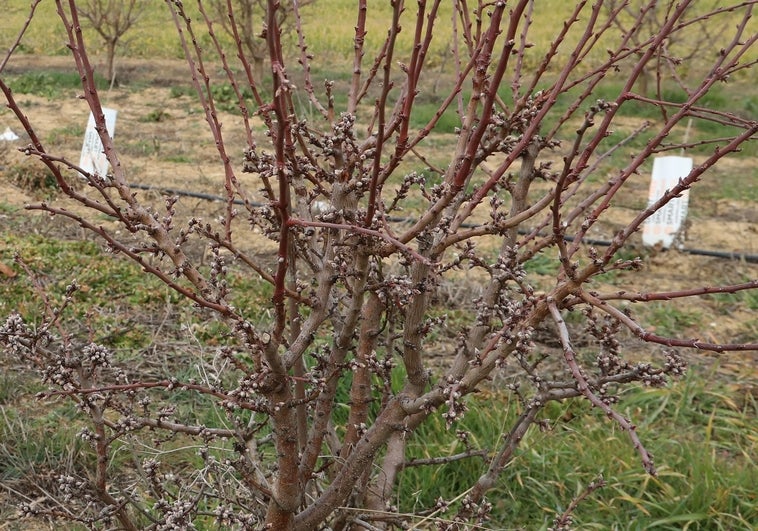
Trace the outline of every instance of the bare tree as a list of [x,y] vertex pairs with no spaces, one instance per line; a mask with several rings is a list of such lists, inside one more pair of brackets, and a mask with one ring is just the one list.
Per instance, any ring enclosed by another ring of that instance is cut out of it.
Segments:
[[[248,140],[242,165],[235,162],[215,107],[204,49],[180,2],[168,1],[224,175],[226,214],[211,222],[192,216],[182,224],[176,196],[159,205],[135,192],[117,145],[108,135],[74,0],[56,0],[83,89],[113,171],[110,175],[88,174],[85,190],[70,185],[82,169],[47,150],[1,76],[0,89],[32,141],[23,151],[47,164],[61,191],[60,199],[28,207],[68,220],[99,237],[110,251],[129,258],[181,295],[196,311],[211,313],[232,331],[194,379],[128,373],[99,343],[54,332],[65,314],[60,306],[35,328],[12,314],[0,330],[6,351],[40,370],[52,389],[42,397],[70,397],[90,420],[82,435],[98,458],[91,477],[64,477],[67,517],[94,526],[115,519],[123,529],[190,529],[198,517],[215,518],[219,526],[249,529],[383,529],[405,525],[413,517],[393,509],[393,493],[406,462],[406,446],[418,426],[438,414],[452,427],[477,403],[466,398],[492,377],[505,378],[521,411],[491,452],[428,460],[429,467],[472,455],[485,458],[480,477],[455,504],[423,509],[446,511],[448,530],[486,521],[490,507],[486,497],[549,402],[584,398],[625,431],[649,474],[657,471],[631,420],[612,408],[617,389],[638,382],[658,386],[685,370],[685,348],[719,352],[757,349],[758,345],[662,336],[644,328],[622,302],[665,301],[757,288],[758,281],[723,286],[693,286],[665,292],[604,291],[595,283],[609,272],[640,269],[640,259],[617,259],[647,218],[708,175],[712,168],[757,135],[758,121],[703,107],[703,96],[734,74],[754,67],[747,54],[758,37],[745,30],[755,1],[736,2],[693,15],[694,0],[665,1],[667,17],[657,32],[635,40],[655,2],[648,2],[620,34],[603,2],[577,2],[556,32],[545,55],[534,58],[529,34],[544,8],[532,0],[471,4],[456,0],[451,19],[440,18],[441,1],[420,1],[412,9],[394,0],[383,45],[374,51],[365,48],[368,1],[357,2],[351,75],[344,108],[336,108],[332,81],[320,93],[309,78],[311,61],[297,3],[291,4],[301,52],[298,67],[287,68],[280,38],[279,1],[269,0],[266,13],[266,47],[273,74],[270,99],[263,100],[239,26],[235,34],[245,77],[237,79],[218,42],[210,35],[239,101]],[[728,127],[731,134],[697,142],[714,147],[677,186],[618,228],[604,250],[585,243],[589,232],[607,217],[612,202],[654,154],[687,147],[670,141],[671,130],[691,117]],[[679,103],[633,92],[634,86],[668,40],[724,16],[733,22],[707,72]],[[644,146],[605,179],[590,179],[617,145],[604,144],[626,103],[634,101],[660,110],[656,129]],[[427,54],[436,39],[451,39],[440,28],[452,28],[453,75],[432,119],[415,121]],[[232,265],[271,285],[270,321],[235,306],[227,274]],[[192,470],[173,470],[176,489],[164,479],[157,432],[184,437],[199,445],[202,463]],[[140,487],[128,486],[107,466],[118,440],[137,436],[155,452],[138,456]],[[215,426],[175,414],[171,398],[180,391],[212,399],[227,418]],[[445,289],[465,277],[470,284],[462,307],[470,309],[470,318],[456,325],[434,310]],[[435,164],[427,141],[444,113],[457,113],[460,124],[444,164]],[[662,350],[644,362],[627,360],[619,339],[622,329]],[[544,288],[525,266],[538,255],[554,256],[559,270]],[[442,366],[432,371],[433,334],[442,331],[456,339]],[[592,95],[632,56],[637,62],[620,76],[617,97],[601,101]],[[594,342],[578,350],[566,314],[581,314]],[[270,263],[245,249],[246,239],[268,237],[277,249]],[[295,90],[303,90],[320,115],[306,120],[294,103]],[[551,330],[561,347],[553,352],[534,341],[537,329]],[[201,244],[209,250],[210,265],[193,259],[190,247]],[[407,50],[397,43],[401,26],[414,37]],[[249,122],[253,114],[265,124],[266,136],[258,136]],[[256,107],[247,108],[240,87],[251,88]],[[62,306],[74,303],[77,284],[70,284]],[[336,396],[348,393],[346,421]]]
[[87,20],[104,42],[106,47],[106,66],[107,78],[112,83],[116,81],[115,58],[117,46],[127,31],[135,24],[142,14],[147,4],[145,0],[84,0],[76,3],[76,8],[80,16]]
[[[266,40],[268,2],[264,0],[210,0],[209,3],[224,31],[236,41],[243,45],[244,52],[252,67],[253,76],[259,80],[263,78],[264,72],[264,65],[268,57],[267,38]],[[316,0],[304,0],[296,3],[285,2],[278,5],[275,14],[277,28],[285,35],[290,35],[293,31],[292,17],[295,6],[299,8],[312,3]]]
[[[719,43],[723,42],[724,33],[728,31],[729,20],[716,21],[706,16],[716,6],[717,2],[712,2],[707,8],[703,1],[693,9],[705,16],[693,24],[692,30],[685,32],[674,32],[661,42],[654,59],[648,62],[640,74],[638,82],[639,92],[643,95],[648,96],[663,89],[662,85],[675,86],[686,89],[688,78],[695,78],[706,74],[711,64],[712,55],[719,53]],[[666,3],[651,3],[644,0],[609,0],[605,2],[607,14],[611,14],[615,26],[637,46],[653,35],[659,34],[671,14],[674,5]],[[629,63],[634,63],[636,56],[632,56]],[[655,80],[655,90],[651,87]]]

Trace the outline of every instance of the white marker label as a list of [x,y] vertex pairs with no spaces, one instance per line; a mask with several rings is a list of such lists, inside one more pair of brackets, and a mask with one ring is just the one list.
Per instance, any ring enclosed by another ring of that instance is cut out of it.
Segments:
[[[662,245],[663,248],[669,248],[682,228],[687,214],[689,190],[685,190],[680,196],[673,199],[647,219],[643,228],[643,243],[648,246]],[[685,178],[693,168],[693,159],[685,157],[669,156],[654,159],[652,175],[648,200],[648,207],[656,202],[668,191],[678,184],[680,179]]]
[[[107,174],[109,164],[100,138],[95,128],[94,114],[90,113],[81,152],[79,167],[91,174],[96,174],[104,178]],[[106,128],[111,138],[114,136],[117,111],[113,109],[103,108],[106,124]]]

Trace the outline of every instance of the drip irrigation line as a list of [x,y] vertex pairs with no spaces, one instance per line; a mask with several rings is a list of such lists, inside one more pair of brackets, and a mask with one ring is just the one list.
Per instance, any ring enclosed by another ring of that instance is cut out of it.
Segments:
[[[128,186],[132,188],[159,192],[163,194],[189,197],[202,199],[210,201],[226,202],[227,198],[220,196],[210,194],[180,190],[171,188],[158,187],[150,185],[131,183]],[[266,206],[262,203],[250,201],[247,204],[257,207]],[[246,205],[244,201],[235,198],[232,203],[239,205]]]
[[[752,254],[734,252],[689,248],[677,248],[679,252],[693,255],[713,257],[722,259],[739,260],[749,263],[758,263],[758,255]],[[227,202],[227,198],[215,195],[181,190],[170,188],[156,187],[151,185],[137,184],[130,184],[129,187],[145,190],[156,191],[161,193],[196,198],[211,201]],[[612,242],[608,240],[596,239],[585,237],[581,241],[589,245],[594,245],[606,247],[610,246]],[[266,204],[253,201],[246,202],[239,199],[234,199],[232,204],[242,205],[246,204],[257,207],[267,206]],[[387,217],[388,221],[397,222],[415,222],[411,217]],[[465,228],[475,228],[480,225],[464,223],[461,226]],[[574,237],[570,236],[564,236],[565,241],[574,241]],[[524,235],[527,232],[519,232]]]
[[[735,252],[710,250],[690,248],[673,248],[679,252],[694,255],[720,258],[734,260],[743,260],[749,263],[758,263],[758,255]],[[594,245],[607,247],[611,245],[612,241],[583,237],[582,243],[590,245]],[[564,236],[565,241],[574,241],[574,236]]]

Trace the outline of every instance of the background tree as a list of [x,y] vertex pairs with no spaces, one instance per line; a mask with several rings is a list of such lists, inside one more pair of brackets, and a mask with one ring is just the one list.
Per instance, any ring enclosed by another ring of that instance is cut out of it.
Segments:
[[[693,0],[672,1],[659,31],[635,41],[631,37],[645,25],[644,8],[621,35],[614,28],[620,7],[608,14],[602,2],[577,2],[543,55],[535,58],[529,32],[541,17],[539,2],[454,3],[443,19],[444,1],[393,2],[386,20],[386,38],[378,49],[366,49],[368,2],[357,2],[353,54],[344,103],[336,103],[334,81],[314,87],[299,4],[292,4],[300,52],[294,69],[283,53],[277,0],[267,2],[265,41],[273,75],[268,99],[264,99],[237,28],[242,76],[238,78],[213,33],[207,35],[237,96],[246,140],[243,163],[235,162],[214,101],[208,49],[200,49],[197,29],[181,2],[167,1],[219,159],[225,193],[223,215],[203,220],[172,197],[157,200],[137,193],[116,141],[108,137],[75,0],[56,0],[76,67],[113,171],[108,175],[86,174],[86,187],[73,186],[81,169],[47,150],[2,76],[0,89],[32,142],[22,150],[50,168],[61,197],[28,207],[69,221],[98,237],[109,251],[126,257],[171,288],[192,312],[210,314],[226,328],[216,335],[217,351],[201,358],[193,378],[125,366],[91,334],[82,337],[67,330],[66,309],[76,303],[77,283],[71,282],[59,304],[46,295],[47,313],[35,326],[13,313],[0,328],[0,340],[9,354],[38,369],[50,387],[40,398],[70,398],[90,423],[80,434],[96,455],[90,473],[61,475],[58,494],[67,502],[47,511],[95,527],[116,524],[125,529],[189,529],[202,522],[243,529],[381,529],[406,526],[416,517],[438,513],[440,528],[458,529],[485,524],[493,505],[486,499],[527,433],[553,402],[583,398],[626,433],[647,473],[656,474],[655,462],[636,433],[634,421],[614,409],[617,392],[630,384],[662,385],[685,370],[685,348],[719,352],[757,349],[756,343],[671,337],[646,329],[625,305],[755,289],[757,282],[642,292],[603,288],[606,275],[642,268],[641,259],[620,256],[645,221],[758,134],[756,119],[707,108],[704,97],[715,86],[754,67],[749,53],[758,36],[746,30],[754,2],[735,3],[692,15]],[[696,142],[713,147],[675,187],[617,227],[605,249],[587,243],[588,233],[606,219],[612,203],[655,154],[692,147],[671,141],[671,131],[690,118],[717,126],[718,134]],[[408,442],[425,422],[437,417],[454,430],[476,402],[468,398],[494,379],[506,383],[521,414],[500,432],[497,447],[482,450],[467,443],[465,452],[412,463],[406,459]],[[707,73],[679,102],[638,94],[632,89],[669,39],[725,16],[733,23]],[[394,491],[407,466],[435,467],[474,456],[484,459],[477,482],[460,487],[459,495],[405,515],[396,511]],[[610,138],[623,106],[647,106],[660,114],[655,129],[630,159],[604,175],[598,168],[624,140]],[[432,116],[419,111],[426,58],[437,38],[452,43],[454,70]],[[267,308],[236,303],[250,287],[231,282],[230,268],[238,268],[271,289]],[[198,447],[198,458],[169,469],[159,459],[168,440],[186,441]],[[443,163],[436,162],[431,137],[445,118],[458,124]],[[660,348],[643,360],[628,358],[619,339],[623,331]],[[197,410],[177,411],[186,393],[211,403],[218,413],[209,424]],[[444,290],[463,281],[470,286],[455,304],[466,316],[453,320]],[[557,264],[547,284],[529,265],[540,255]],[[247,247],[254,238],[268,238],[276,250],[270,260]],[[109,467],[115,453],[128,449],[136,466]],[[435,360],[441,334],[453,346],[440,366]],[[318,114],[312,118],[295,103],[300,89]],[[553,351],[536,339],[546,333],[560,347]],[[411,46],[400,46],[401,27],[411,35]],[[242,96],[242,86],[254,92],[252,107]],[[587,332],[579,343],[573,320]],[[25,506],[27,514],[45,512],[45,508]],[[631,56],[635,67],[621,70]]]
[[[706,16],[692,24],[697,28],[683,33],[674,33],[661,42],[661,46],[657,49],[655,59],[650,61],[639,77],[638,85],[640,94],[647,96],[653,92],[676,87],[686,88],[689,79],[704,75],[711,64],[712,56],[719,53],[719,43],[723,42],[724,33],[728,30],[728,20],[716,21],[706,15],[716,7],[716,2],[706,6],[706,2],[702,2],[694,8],[693,14],[701,13]],[[652,35],[658,34],[670,18],[672,5],[664,3],[658,4],[640,0],[609,0],[605,2],[607,14],[613,14],[612,19],[619,31],[626,35],[637,46]],[[635,58],[630,58],[630,64],[634,63]],[[654,81],[656,89],[652,87]]]
[[116,83],[115,55],[117,47],[125,34],[137,21],[143,12],[146,5],[146,0],[84,0],[76,3],[78,14],[89,22],[92,27],[103,40],[106,48],[106,69],[107,79],[112,83]]
[[[251,65],[254,78],[259,80],[263,78],[264,72],[264,65],[268,57],[267,41],[266,37],[268,4],[267,0],[210,0],[209,3],[217,16],[217,20],[228,35],[237,42],[242,43],[245,54]],[[283,2],[278,5],[275,12],[277,27],[283,35],[291,35],[293,31],[293,10],[315,2],[315,0],[305,0],[295,3]]]

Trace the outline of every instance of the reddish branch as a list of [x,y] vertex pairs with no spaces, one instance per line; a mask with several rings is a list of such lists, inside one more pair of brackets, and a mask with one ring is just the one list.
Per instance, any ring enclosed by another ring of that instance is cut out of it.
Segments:
[[713,343],[701,341],[700,339],[683,339],[662,337],[647,331],[640,325],[625,313],[606,302],[584,292],[579,296],[593,306],[607,313],[617,319],[630,329],[634,334],[642,340],[647,342],[660,344],[671,347],[685,347],[716,352],[739,351],[749,351],[758,350],[758,343],[739,343],[735,344],[725,343]]
[[572,500],[568,507],[554,520],[553,529],[558,530],[567,529],[572,523],[572,515],[573,513],[582,501],[595,491],[605,486],[606,482],[601,474],[597,479],[588,484],[582,492]]
[[713,286],[670,291],[668,292],[631,292],[619,291],[615,293],[601,294],[589,293],[599,300],[627,300],[633,302],[645,302],[657,300],[667,301],[680,298],[693,297],[712,294],[730,294],[745,290],[749,290],[758,288],[758,280],[754,280],[748,282],[722,286]]
[[0,62],[0,73],[1,75],[10,59],[20,44],[34,16],[37,6],[40,4],[41,0],[32,0],[29,9],[29,13],[24,22],[15,39]]

